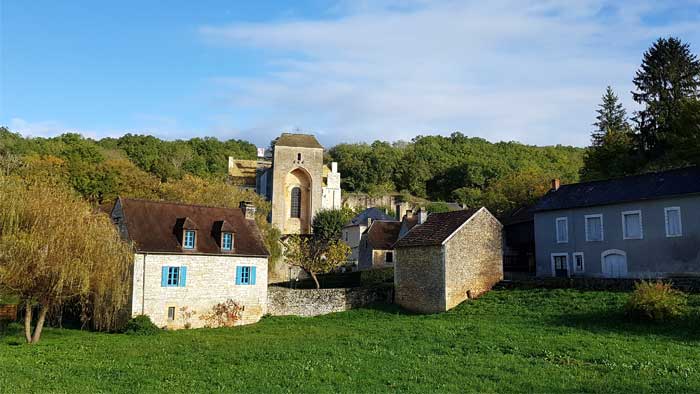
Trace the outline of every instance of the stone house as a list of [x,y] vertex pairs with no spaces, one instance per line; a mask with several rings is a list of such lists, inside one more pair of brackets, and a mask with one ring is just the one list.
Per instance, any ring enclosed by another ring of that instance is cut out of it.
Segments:
[[700,271],[700,167],[685,168],[600,181],[563,185],[554,179],[551,189],[534,207],[534,220],[536,255],[536,272],[538,276],[625,278],[652,278],[682,275],[697,275]]
[[148,315],[155,324],[161,327],[178,328],[188,325],[194,328],[205,326],[202,315],[211,311],[213,306],[231,299],[241,304],[243,308],[241,324],[256,323],[267,311],[267,288],[268,252],[264,246],[259,230],[254,219],[255,208],[245,203],[238,209],[224,208],[133,199],[119,198],[112,209],[111,216],[123,238],[133,242],[136,250],[132,270],[132,283],[129,304],[130,316]]
[[359,262],[360,244],[362,235],[373,221],[379,220],[390,221],[394,218],[383,211],[384,210],[374,207],[366,209],[351,219],[342,229],[341,239],[351,248],[351,253],[348,260],[356,262]]
[[370,223],[368,228],[361,237],[360,246],[360,252],[358,266],[359,270],[366,270],[389,267],[393,267],[396,261],[394,249],[394,245],[398,239],[402,223],[394,220],[389,221],[379,220],[375,220]]
[[416,225],[393,246],[396,252],[395,275],[395,302],[407,309],[424,313],[434,313],[447,311],[467,299],[475,297],[487,291],[503,278],[502,251],[502,224],[485,208],[429,214],[425,223]]

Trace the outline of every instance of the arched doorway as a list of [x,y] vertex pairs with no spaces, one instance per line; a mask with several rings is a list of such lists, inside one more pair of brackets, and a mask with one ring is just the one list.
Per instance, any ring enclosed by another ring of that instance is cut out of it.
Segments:
[[610,278],[619,278],[627,276],[627,262],[626,253],[623,251],[614,249],[603,252],[601,256],[603,276]]
[[304,234],[310,232],[311,218],[311,178],[308,172],[301,168],[296,168],[287,174],[285,180],[285,224],[283,232],[288,234],[295,233],[300,233]]

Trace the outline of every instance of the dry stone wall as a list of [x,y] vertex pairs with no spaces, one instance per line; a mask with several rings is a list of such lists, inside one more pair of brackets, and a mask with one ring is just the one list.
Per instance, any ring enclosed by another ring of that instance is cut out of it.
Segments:
[[291,289],[272,285],[268,289],[268,313],[275,316],[292,315],[310,317],[357,308],[378,302],[391,302],[393,286],[381,286],[350,288],[322,289]]

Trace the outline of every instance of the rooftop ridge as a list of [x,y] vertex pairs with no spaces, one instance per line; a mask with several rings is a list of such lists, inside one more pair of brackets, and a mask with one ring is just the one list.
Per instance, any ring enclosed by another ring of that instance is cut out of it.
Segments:
[[624,176],[620,176],[606,179],[589,181],[566,184],[561,185],[558,191],[565,187],[594,184],[616,181],[626,179],[636,178],[649,176],[660,175],[668,173],[678,172],[686,170],[698,169],[699,166],[685,166],[687,167],[682,167],[665,170],[657,171],[652,171],[643,173]]

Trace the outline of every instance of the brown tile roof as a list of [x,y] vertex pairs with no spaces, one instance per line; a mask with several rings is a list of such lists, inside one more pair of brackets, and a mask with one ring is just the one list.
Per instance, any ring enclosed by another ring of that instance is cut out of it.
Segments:
[[401,222],[395,221],[382,221],[373,221],[367,232],[367,240],[374,249],[384,250],[393,249],[393,244],[397,241],[401,227]]
[[402,238],[395,244],[394,248],[403,247],[440,245],[462,225],[474,215],[480,208],[476,209],[463,210],[440,213],[430,213],[425,223],[415,226]]
[[[215,207],[135,199],[120,198],[117,203],[121,203],[124,214],[124,218],[129,237],[135,242],[138,250],[145,252],[195,253],[259,256],[265,256],[269,255],[264,245],[258,228],[254,220],[246,220],[241,209]],[[181,229],[186,221],[197,223],[196,249],[192,251],[183,251],[181,243]],[[222,252],[220,248],[220,232],[229,228],[234,234],[234,250],[230,252]]]
[[313,148],[317,148],[324,149],[317,140],[314,135],[304,134],[283,133],[277,140],[274,145],[293,147]]

